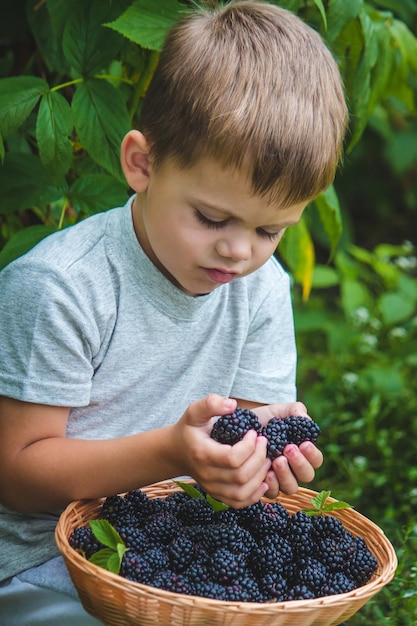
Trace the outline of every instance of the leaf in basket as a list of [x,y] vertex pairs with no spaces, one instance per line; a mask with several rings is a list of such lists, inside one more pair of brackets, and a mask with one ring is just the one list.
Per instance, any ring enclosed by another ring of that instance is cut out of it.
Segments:
[[[110,548],[105,548],[93,554],[89,559],[90,562],[100,567],[109,571],[114,571],[109,569],[108,565],[115,555],[119,561],[119,555],[115,551]],[[118,569],[117,572],[113,572],[118,574]]]
[[226,510],[230,507],[229,506],[220,501],[217,500],[212,497],[208,494],[207,493],[206,499],[207,501],[215,512]]
[[173,482],[183,489],[184,492],[191,497],[194,498],[204,499],[211,507],[215,512],[226,510],[229,506],[215,499],[208,494],[205,496],[197,489],[192,485],[180,481],[174,480]]
[[310,509],[303,509],[304,513],[310,516],[317,516],[325,513],[329,513],[333,511],[338,510],[349,508],[353,508],[351,505],[343,501],[337,501],[326,504],[326,502],[332,491],[322,491],[316,495],[311,501],[314,508]]
[[204,499],[204,495],[197,489],[192,485],[190,484],[175,480],[173,482],[181,488],[188,495],[193,498],[195,498]]
[[322,490],[324,491],[319,492],[311,501],[315,509],[322,509],[326,501],[331,494],[331,491],[326,491]]
[[124,545],[122,538],[120,536],[110,523],[106,520],[90,520],[89,523],[93,533],[96,538],[104,545],[112,549],[117,551],[118,544]]

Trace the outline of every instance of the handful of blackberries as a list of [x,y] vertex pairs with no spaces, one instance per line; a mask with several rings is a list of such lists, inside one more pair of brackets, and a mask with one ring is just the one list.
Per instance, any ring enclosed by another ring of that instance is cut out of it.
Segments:
[[250,430],[254,430],[260,435],[265,436],[268,442],[267,449],[267,455],[271,460],[283,454],[285,446],[291,443],[298,446],[305,441],[316,442],[320,432],[319,426],[312,420],[305,416],[291,416],[283,418],[273,417],[264,428],[255,413],[248,409],[242,409],[238,407],[233,413],[222,416],[215,422],[210,436],[220,443],[232,445],[243,439],[244,435]]

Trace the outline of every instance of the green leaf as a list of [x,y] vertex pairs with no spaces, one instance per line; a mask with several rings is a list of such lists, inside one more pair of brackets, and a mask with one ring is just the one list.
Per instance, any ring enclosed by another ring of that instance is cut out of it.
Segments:
[[316,264],[313,271],[313,280],[312,282],[313,288],[327,288],[336,286],[340,283],[340,279],[338,274],[332,267]]
[[337,501],[330,503],[326,504],[323,508],[323,512],[329,512],[337,510],[341,510],[349,508],[354,508],[349,503],[342,501]]
[[197,489],[192,485],[187,483],[181,482],[183,481],[174,480],[173,482],[181,488],[188,495],[193,498],[204,499],[205,499],[203,494]]
[[331,491],[326,491],[324,490],[320,492],[312,499],[311,498],[311,502],[316,509],[322,509],[326,501],[331,494]]
[[49,203],[58,200],[63,194],[63,188],[55,186],[47,174],[39,158],[30,154],[7,152],[4,162],[0,169],[0,214],[6,214],[27,209],[34,206],[44,206]]
[[287,230],[279,245],[279,252],[282,256],[289,267],[296,281],[302,285],[302,291],[303,299],[307,300],[311,289],[313,272],[315,260],[315,254],[313,242],[305,221],[303,216],[298,223]]
[[38,144],[40,157],[43,164],[54,180],[61,180],[70,168],[72,160],[72,146],[69,137],[73,127],[72,112],[70,106],[64,97],[60,93],[48,91],[42,98],[36,124],[36,136]]
[[82,213],[86,215],[91,215],[95,213],[104,211],[110,208],[124,205],[128,198],[127,191],[127,186],[108,174],[102,173],[89,173],[82,175],[74,181],[69,190],[68,195],[71,203],[76,209],[78,213]]
[[19,231],[14,235],[10,239],[3,248],[0,253],[0,270],[2,269],[12,261],[26,253],[40,241],[47,236],[56,231],[56,228],[43,225],[37,225],[25,228]]
[[39,99],[39,97],[49,89],[47,83],[39,78],[31,76],[14,77],[4,78],[0,80],[0,134],[5,138],[17,130],[27,118],[35,106]]
[[[39,52],[48,69],[52,72],[54,71],[60,74],[67,73],[69,69],[65,61],[62,49],[62,32],[58,33],[55,29],[51,20],[50,6],[57,4],[56,0],[48,0],[40,3],[39,0],[28,0],[26,7],[26,14],[28,22]],[[69,10],[69,15],[73,9],[74,0],[70,2],[65,2]]]
[[392,325],[404,322],[412,316],[416,309],[416,304],[413,298],[409,298],[402,292],[392,292],[388,293],[382,294],[378,302],[378,306],[383,318],[384,323],[387,325]]
[[329,0],[328,5],[327,17],[328,19],[328,26],[326,34],[326,39],[332,41],[342,32],[349,22],[357,17],[363,4],[363,0],[349,0],[349,3],[344,0]]
[[186,494],[193,498],[204,499],[211,507],[215,511],[220,511],[225,510],[229,508],[229,506],[217,500],[208,494],[205,496],[196,488],[191,484],[180,481],[174,480],[173,482],[183,489]]
[[326,505],[326,503],[332,492],[330,491],[323,490],[310,500],[314,508],[312,509],[304,509],[303,512],[310,516],[314,516],[332,512],[332,511],[345,509],[348,508],[353,508],[348,503],[341,501],[328,502]]
[[115,574],[118,574],[120,570],[121,563],[124,552],[124,550],[122,554],[120,557],[120,553],[115,552],[110,556],[108,560],[106,569],[111,572]]
[[123,39],[117,32],[110,32],[103,27],[103,23],[114,18],[120,11],[120,3],[112,3],[101,0],[89,0],[88,2],[76,3],[68,17],[63,33],[63,49],[65,57],[72,70],[73,75],[91,76],[103,69],[107,68],[108,64],[116,57],[123,43]]
[[104,545],[116,551],[118,550],[118,544],[124,545],[124,543],[120,536],[110,523],[106,520],[90,520],[89,524],[95,537]]
[[325,31],[326,30],[327,30],[328,25],[327,24],[327,20],[326,11],[323,4],[322,0],[314,0],[314,3],[317,7],[321,15],[323,22]]
[[174,0],[158,0],[158,2],[149,2],[149,0],[134,0],[131,6],[121,15],[116,20],[106,23],[105,26],[117,31],[125,37],[144,48],[160,51],[168,30],[176,23],[180,15],[184,10],[184,6]]
[[207,493],[206,500],[211,507],[215,512],[226,510],[230,507],[220,501],[215,499],[208,494]]
[[89,558],[89,562],[90,562],[106,570],[110,571],[108,566],[109,562],[114,556],[116,553],[116,557],[118,557],[117,553],[113,549],[109,548],[105,548],[100,550],[94,554]]
[[120,92],[105,80],[91,79],[78,85],[72,103],[75,126],[82,144],[85,149],[95,161],[123,183],[124,179],[120,164],[120,147],[123,137],[130,129],[130,122],[125,102]]
[[357,144],[368,122],[370,113],[371,93],[371,82],[372,70],[377,62],[379,46],[378,38],[378,30],[368,15],[363,11],[360,15],[360,20],[364,41],[364,46],[363,51],[356,69],[355,78],[355,87],[352,94],[353,116],[353,130],[351,139],[349,145],[349,151]]
[[322,222],[324,229],[330,240],[330,260],[334,256],[338,242],[339,242],[342,232],[342,227],[341,214],[338,196],[333,185],[332,185],[325,190],[325,191],[315,198],[314,202],[318,210],[321,222]]

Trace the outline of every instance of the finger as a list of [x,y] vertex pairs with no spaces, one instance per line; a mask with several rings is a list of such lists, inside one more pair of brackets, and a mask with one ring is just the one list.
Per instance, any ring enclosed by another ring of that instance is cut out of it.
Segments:
[[298,447],[294,444],[288,444],[284,449],[283,454],[287,460],[292,471],[297,480],[301,482],[310,482],[313,480],[315,473],[314,468]]
[[273,470],[269,470],[266,475],[265,480],[266,484],[268,485],[268,489],[265,495],[267,498],[274,499],[278,497],[280,488],[275,472]]
[[255,411],[264,426],[267,422],[274,417],[278,417],[283,418],[291,415],[300,416],[308,416],[306,406],[301,402],[291,402],[293,403],[272,404],[256,408]]
[[215,394],[211,394],[189,405],[184,415],[187,423],[194,426],[202,426],[207,425],[211,418],[218,415],[224,415],[233,412],[237,405],[235,399],[225,398]]
[[313,443],[309,441],[305,441],[300,444],[299,449],[300,451],[315,469],[319,468],[323,462],[323,454]]
[[298,483],[296,478],[290,468],[287,458],[283,454],[273,461],[273,468],[281,491],[288,495],[296,493],[298,489]]

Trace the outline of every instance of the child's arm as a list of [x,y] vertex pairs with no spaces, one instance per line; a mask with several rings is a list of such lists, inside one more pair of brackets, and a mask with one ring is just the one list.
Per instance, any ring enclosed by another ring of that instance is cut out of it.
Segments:
[[221,445],[210,438],[213,416],[227,413],[234,410],[237,402],[212,395],[193,403],[176,424],[156,430],[121,438],[104,440],[82,440],[65,438],[65,432],[69,410],[65,408],[27,403],[7,398],[0,398],[0,500],[7,508],[24,512],[35,512],[59,508],[76,499],[96,498],[125,491],[161,480],[182,475],[191,475],[214,496],[233,506],[242,507],[257,501],[268,488],[264,480],[271,463],[265,456],[266,440],[251,433],[233,447]]

